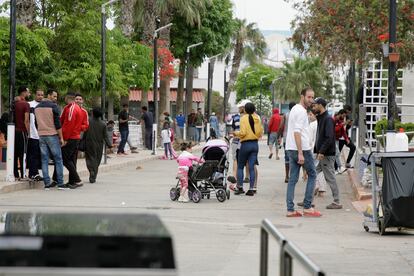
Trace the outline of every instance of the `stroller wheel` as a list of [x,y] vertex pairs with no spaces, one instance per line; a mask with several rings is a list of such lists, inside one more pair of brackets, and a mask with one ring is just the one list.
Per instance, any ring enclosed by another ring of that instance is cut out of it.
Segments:
[[180,192],[179,188],[171,188],[170,191],[170,199],[173,201],[177,200],[179,196]]
[[194,203],[197,203],[201,201],[202,196],[200,191],[198,190],[194,190],[194,192],[192,192],[192,196],[191,198]]
[[220,202],[224,202],[225,201],[227,197],[226,192],[224,189],[218,189],[216,192],[216,196],[218,201]]

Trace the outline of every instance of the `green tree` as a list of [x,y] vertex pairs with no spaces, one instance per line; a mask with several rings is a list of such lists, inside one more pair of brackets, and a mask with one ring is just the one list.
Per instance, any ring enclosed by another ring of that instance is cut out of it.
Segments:
[[[182,64],[180,68],[179,77],[178,99],[182,99],[184,83],[183,61],[185,60],[186,48],[193,43],[204,42],[202,45],[191,50],[190,68],[199,66],[207,56],[211,56],[225,52],[229,47],[234,28],[232,4],[229,0],[212,0],[205,11],[200,12],[201,22],[200,27],[188,25],[182,16],[174,16],[173,22],[174,24],[171,30],[171,40],[172,50],[175,57],[180,58]],[[187,109],[191,103],[192,99],[187,99]],[[192,91],[192,81],[188,89]]]
[[259,115],[268,117],[272,115],[272,104],[270,96],[266,95],[262,95],[262,97],[261,98],[259,94],[256,95],[247,97],[249,98],[246,98],[251,101],[255,106],[256,107],[256,111]]
[[[35,89],[44,85],[44,80],[42,76],[42,70],[44,62],[49,59],[51,55],[46,43],[46,36],[47,30],[41,29],[35,32],[31,31],[26,27],[21,24],[17,25],[16,56],[16,85],[28,85],[32,88]],[[1,87],[3,99],[8,99],[8,72],[10,56],[9,55],[9,18],[0,18],[0,69],[2,81],[1,82],[2,87]]]
[[271,97],[271,92],[269,88],[271,85],[273,80],[277,78],[280,73],[280,70],[261,64],[256,64],[245,68],[238,76],[234,89],[236,91],[236,95],[237,102],[244,98],[244,92],[245,74],[249,73],[246,77],[246,93],[247,97],[258,95],[260,94],[260,81],[261,77],[266,76],[268,77],[263,78],[262,87],[262,94]]
[[[355,95],[354,87],[355,81],[355,64],[366,65],[371,59],[383,60],[382,43],[388,42],[389,17],[389,6],[388,1],[379,0],[363,1],[356,0],[342,1],[335,0],[321,1],[300,1],[292,0],[299,12],[292,24],[294,29],[292,40],[294,46],[302,52],[315,56],[319,56],[323,61],[333,65],[344,65],[349,62],[350,66],[349,93]],[[389,46],[401,54],[398,66],[403,67],[414,63],[414,37],[412,31],[414,27],[414,0],[400,0],[397,5],[397,43]],[[395,104],[390,111],[397,117],[397,108]]]
[[300,97],[300,91],[306,87],[310,87],[315,91],[316,95],[329,99],[332,98],[331,78],[327,71],[327,69],[323,64],[319,58],[294,58],[293,63],[285,63],[281,70],[281,75],[280,73],[281,80],[277,82],[276,89],[280,92],[275,94],[277,94],[277,98],[284,102],[291,101],[297,101]]
[[255,23],[251,23],[247,24],[246,20],[236,19],[236,28],[233,34],[231,50],[233,54],[231,69],[228,87],[228,90],[230,93],[226,93],[226,101],[228,101],[231,92],[234,90],[234,85],[236,81],[238,74],[241,62],[243,59],[250,64],[254,64],[260,62],[265,55],[265,53],[267,46],[263,35],[259,29],[257,28]]

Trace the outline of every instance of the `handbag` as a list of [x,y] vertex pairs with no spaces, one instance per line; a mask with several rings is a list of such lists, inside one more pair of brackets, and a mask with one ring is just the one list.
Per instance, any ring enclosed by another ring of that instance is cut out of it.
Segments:
[[78,150],[84,152],[85,152],[86,148],[86,132],[83,133],[78,146]]

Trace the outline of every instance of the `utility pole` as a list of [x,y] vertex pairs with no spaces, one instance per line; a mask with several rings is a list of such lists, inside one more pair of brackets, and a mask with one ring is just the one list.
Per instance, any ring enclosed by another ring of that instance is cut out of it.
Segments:
[[[388,79],[388,124],[387,128],[388,132],[395,131],[394,122],[397,118],[394,117],[397,112],[396,108],[397,109],[395,97],[396,93],[396,83],[397,75],[396,77],[397,69],[397,62],[391,61],[389,62]],[[389,53],[395,52],[396,36],[397,14],[397,5],[396,0],[390,0],[389,3],[389,45],[394,45],[394,47],[389,47]]]

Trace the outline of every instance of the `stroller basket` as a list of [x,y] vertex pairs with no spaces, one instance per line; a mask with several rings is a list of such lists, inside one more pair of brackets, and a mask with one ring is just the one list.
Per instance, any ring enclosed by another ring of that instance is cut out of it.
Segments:
[[214,160],[206,160],[200,167],[196,169],[193,175],[193,180],[197,181],[209,179],[217,170],[217,169],[219,162],[220,161]]

